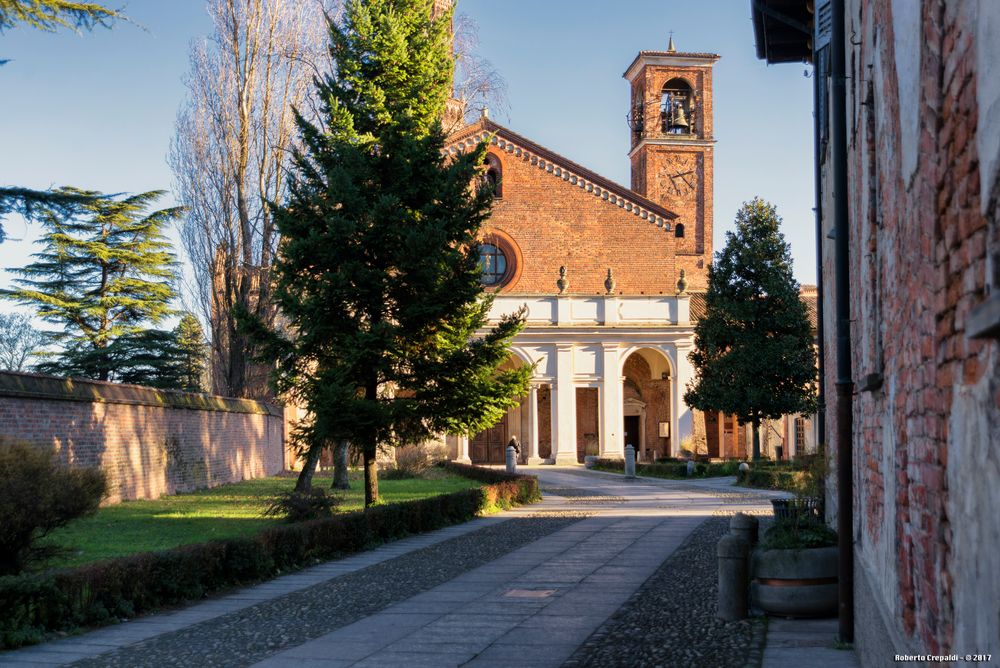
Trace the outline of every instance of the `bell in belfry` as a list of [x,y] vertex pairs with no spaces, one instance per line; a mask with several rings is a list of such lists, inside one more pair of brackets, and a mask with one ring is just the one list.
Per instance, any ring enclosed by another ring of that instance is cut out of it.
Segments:
[[675,108],[674,119],[671,127],[678,129],[682,132],[687,132],[689,128],[689,124],[686,117],[684,105],[678,102]]

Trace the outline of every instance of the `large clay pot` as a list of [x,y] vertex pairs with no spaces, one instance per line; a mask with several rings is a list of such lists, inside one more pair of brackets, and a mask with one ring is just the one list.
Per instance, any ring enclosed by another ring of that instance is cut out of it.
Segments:
[[836,615],[838,605],[838,548],[834,546],[821,548],[764,550],[758,549],[753,553],[751,595],[753,603],[766,613],[786,617],[819,617]]

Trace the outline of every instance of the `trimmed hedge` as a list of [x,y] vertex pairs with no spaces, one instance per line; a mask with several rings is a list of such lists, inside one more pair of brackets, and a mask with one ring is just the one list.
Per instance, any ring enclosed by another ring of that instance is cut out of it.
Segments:
[[762,489],[794,491],[801,489],[805,483],[808,475],[807,471],[799,470],[771,468],[751,468],[751,470],[738,475],[737,484],[749,487]]
[[487,483],[484,487],[407,502],[383,505],[319,520],[270,527],[256,536],[194,544],[164,551],[138,554],[40,575],[0,576],[0,648],[12,648],[42,640],[46,632],[107,624],[165,606],[200,599],[206,594],[271,578],[283,572],[352,553],[410,534],[420,533],[469,520],[481,513],[540,499],[537,478],[449,463],[445,468],[461,475]]
[[[667,459],[647,464],[636,464],[636,475],[674,479],[681,479],[715,477],[737,475],[740,462],[734,461],[719,463],[696,463],[693,476],[688,476],[686,460]],[[594,469],[618,472],[624,471],[624,461],[619,459],[600,459],[595,462]]]

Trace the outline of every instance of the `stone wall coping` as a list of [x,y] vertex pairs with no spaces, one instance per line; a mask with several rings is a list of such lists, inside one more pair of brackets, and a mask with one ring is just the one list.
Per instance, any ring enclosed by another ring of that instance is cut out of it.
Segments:
[[277,405],[253,400],[225,397],[208,394],[157,389],[148,387],[78,378],[70,378],[19,372],[0,371],[0,397],[26,399],[71,401],[138,405],[195,410],[267,415],[283,417],[283,408]]

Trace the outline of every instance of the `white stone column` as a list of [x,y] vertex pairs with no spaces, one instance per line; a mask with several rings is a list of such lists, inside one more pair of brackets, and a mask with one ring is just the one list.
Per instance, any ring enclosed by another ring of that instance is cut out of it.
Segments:
[[786,416],[786,439],[789,445],[787,456],[790,459],[794,457],[798,454],[798,449],[800,445],[797,438],[797,430],[796,426],[799,415],[792,414]]
[[683,394],[688,384],[694,379],[694,368],[687,357],[693,348],[693,341],[685,341],[676,343],[675,350],[676,356],[674,360],[676,368],[672,378],[672,385],[671,390],[673,401],[671,420],[671,455],[677,457],[680,453],[681,441],[687,437],[693,435],[694,429],[693,413],[689,406],[683,401]]
[[527,465],[533,465],[540,464],[543,460],[538,456],[539,448],[538,417],[538,385],[532,384],[529,390],[528,410],[529,414],[529,430],[527,446]]
[[600,438],[600,452],[602,457],[609,458],[624,458],[623,430],[624,432],[622,383],[619,367],[620,350],[617,344],[611,344],[605,343],[603,347],[603,365],[602,384],[600,390],[601,411]]
[[471,464],[471,459],[469,455],[469,437],[465,434],[461,434],[457,436],[458,448],[457,457],[455,461],[458,463]]
[[576,394],[573,379],[573,344],[559,343],[556,346],[556,375],[552,390],[553,420],[553,433],[552,458],[555,464],[577,464],[576,443]]

